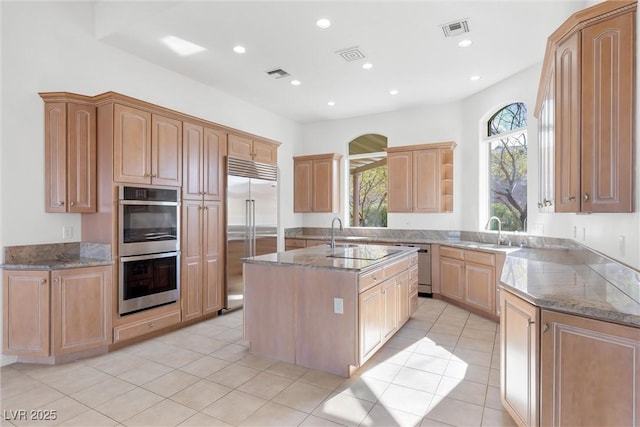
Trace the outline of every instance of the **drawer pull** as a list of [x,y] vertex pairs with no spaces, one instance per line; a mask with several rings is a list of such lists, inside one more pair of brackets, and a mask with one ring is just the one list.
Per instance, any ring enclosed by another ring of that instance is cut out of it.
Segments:
[[154,328],[156,326],[155,323],[150,323],[149,326],[149,328]]

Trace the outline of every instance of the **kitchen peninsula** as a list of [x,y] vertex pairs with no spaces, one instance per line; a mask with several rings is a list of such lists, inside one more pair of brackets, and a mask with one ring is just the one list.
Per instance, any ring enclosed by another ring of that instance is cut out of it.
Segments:
[[243,264],[245,292],[244,317],[245,337],[249,343],[251,353],[348,377],[368,359],[390,338],[400,329],[417,307],[417,248],[397,246],[365,245],[337,245],[333,248],[323,245],[247,258]]

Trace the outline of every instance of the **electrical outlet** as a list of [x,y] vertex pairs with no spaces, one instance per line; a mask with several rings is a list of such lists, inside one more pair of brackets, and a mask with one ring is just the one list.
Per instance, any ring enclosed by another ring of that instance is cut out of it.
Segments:
[[62,231],[62,239],[65,240],[69,240],[73,239],[73,227],[71,226],[63,226]]
[[334,313],[337,314],[342,314],[344,313],[343,304],[343,299],[341,298],[334,298]]

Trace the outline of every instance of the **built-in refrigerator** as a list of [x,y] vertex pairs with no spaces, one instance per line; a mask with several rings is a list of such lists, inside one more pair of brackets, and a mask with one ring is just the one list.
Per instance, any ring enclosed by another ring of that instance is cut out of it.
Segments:
[[277,166],[234,158],[227,157],[227,208],[226,217],[227,225],[225,309],[229,310],[241,307],[243,303],[243,293],[242,258],[276,252],[277,248],[278,213],[278,175]]

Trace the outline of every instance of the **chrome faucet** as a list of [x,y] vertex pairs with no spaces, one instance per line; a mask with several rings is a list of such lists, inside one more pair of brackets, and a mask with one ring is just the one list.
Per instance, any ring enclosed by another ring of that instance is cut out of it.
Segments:
[[498,240],[497,242],[499,246],[503,241],[501,227],[501,220],[497,216],[493,216],[491,217],[490,217],[486,224],[485,229],[488,229],[490,225],[491,221],[495,219],[498,223]]
[[340,230],[341,231],[343,231],[343,227],[342,220],[338,217],[334,217],[331,224],[331,233],[330,248],[333,249],[335,248],[335,235],[334,231],[335,227],[335,221],[337,220],[339,224]]

